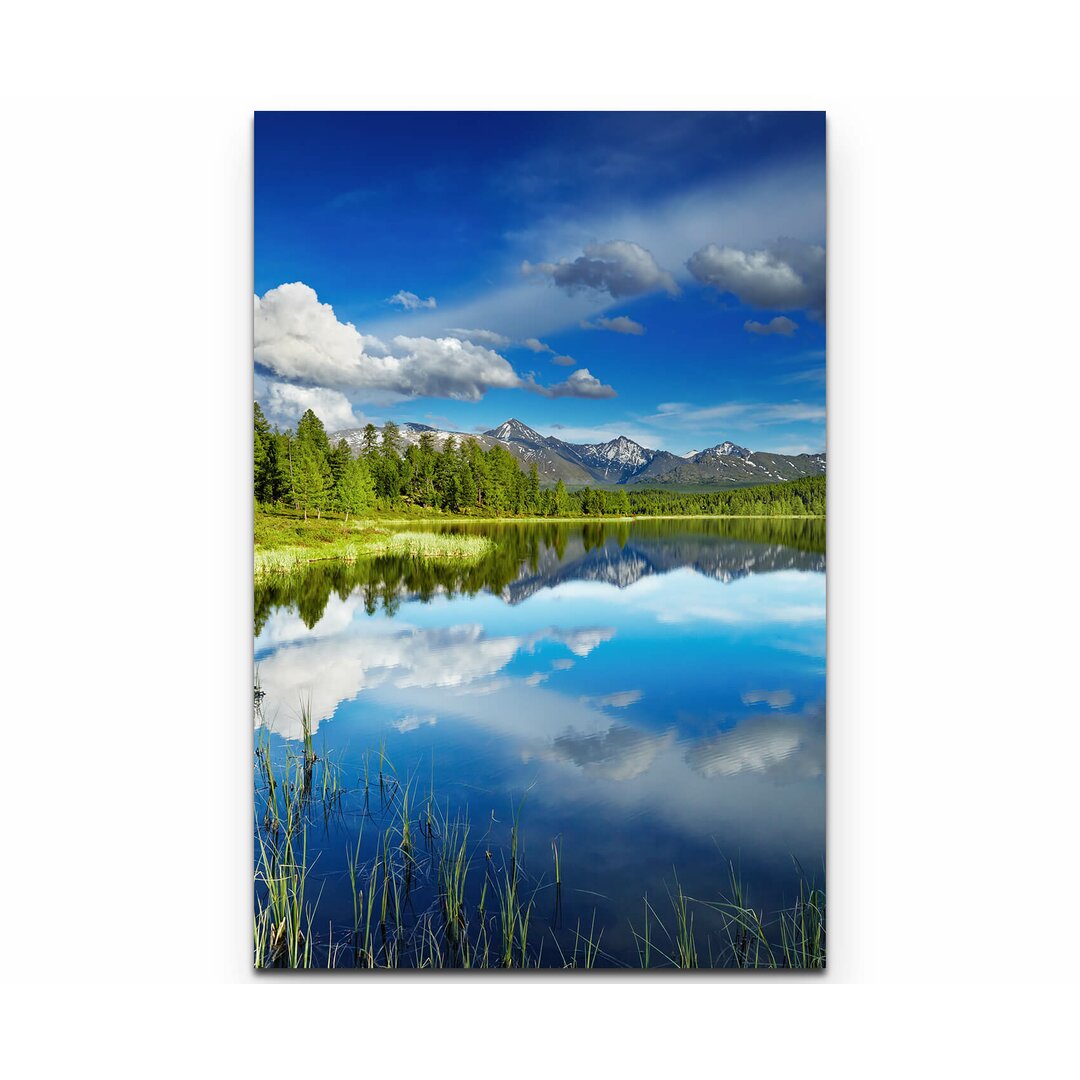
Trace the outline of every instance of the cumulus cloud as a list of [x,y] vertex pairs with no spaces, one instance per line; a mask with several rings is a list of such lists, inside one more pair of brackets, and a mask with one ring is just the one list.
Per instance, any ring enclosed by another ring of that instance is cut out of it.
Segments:
[[744,329],[749,332],[760,335],[774,335],[791,336],[797,328],[797,323],[785,316],[777,316],[767,323],[751,320],[744,322]]
[[506,348],[510,343],[510,339],[503,335],[487,329],[470,329],[453,328],[446,331],[448,335],[494,348]]
[[817,317],[823,316],[825,308],[825,250],[821,247],[782,238],[769,249],[750,251],[710,243],[693,254],[686,265],[696,279],[715,288],[720,292],[731,293],[744,303],[767,310],[806,309]]
[[583,319],[579,324],[582,329],[589,330],[606,330],[621,334],[640,336],[647,332],[643,325],[624,315],[609,317],[597,317],[591,321]]
[[404,397],[435,396],[478,401],[489,387],[514,388],[523,383],[505,358],[482,346],[455,338],[395,338],[389,347],[379,339],[360,333],[352,323],[338,321],[331,305],[320,302],[315,291],[302,282],[281,285],[254,299],[254,360],[280,377],[344,391]]
[[584,369],[552,388],[540,387],[532,378],[522,379],[504,357],[481,344],[455,337],[395,337],[388,343],[362,333],[351,323],[339,321],[331,305],[320,302],[315,291],[302,282],[281,285],[254,299],[254,361],[283,380],[314,385],[322,394],[339,391],[337,398],[323,397],[324,406],[340,408],[346,393],[382,402],[427,395],[476,402],[490,389],[524,389],[550,396],[611,397],[616,391],[603,386]]
[[550,276],[556,285],[571,293],[583,289],[605,291],[615,299],[637,296],[661,290],[675,296],[679,290],[672,276],[661,268],[648,250],[631,241],[616,240],[603,243],[586,245],[584,254],[573,260],[532,264],[527,261],[522,264],[522,272],[527,276],[537,275]]
[[386,302],[399,305],[405,310],[414,310],[422,308],[432,309],[438,306],[436,300],[433,296],[423,299],[413,292],[402,290],[393,295]]
[[552,353],[556,350],[534,337],[525,339],[521,342],[522,346],[536,353]]
[[553,357],[551,362],[559,366],[572,367],[576,364],[576,360],[568,355],[558,355]]
[[274,420],[287,424],[300,418],[310,408],[329,431],[359,427],[363,422],[355,415],[352,405],[343,393],[323,387],[305,387],[292,384],[273,382],[266,386],[265,399],[266,411]]
[[536,384],[531,385],[531,389],[545,397],[554,398],[571,397],[595,399],[613,398],[618,395],[610,385],[604,384],[590,373],[586,367],[575,371],[564,382],[545,387]]

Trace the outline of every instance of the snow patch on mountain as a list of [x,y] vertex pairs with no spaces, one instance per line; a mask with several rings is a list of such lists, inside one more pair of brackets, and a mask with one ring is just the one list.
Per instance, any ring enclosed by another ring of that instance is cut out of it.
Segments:
[[544,445],[545,439],[539,433],[515,418],[511,418],[501,424],[496,428],[486,431],[485,435],[504,441],[516,441]]
[[720,457],[732,456],[748,460],[751,456],[752,452],[742,447],[727,440],[722,443],[699,452],[696,456],[701,457],[713,456]]

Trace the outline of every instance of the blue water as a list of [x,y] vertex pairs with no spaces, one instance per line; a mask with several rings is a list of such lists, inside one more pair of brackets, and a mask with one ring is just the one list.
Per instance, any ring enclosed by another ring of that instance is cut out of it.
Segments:
[[[603,931],[601,963],[637,964],[632,922],[640,920],[644,895],[661,911],[676,880],[694,898],[720,899],[734,862],[755,904],[772,911],[790,902],[797,887],[794,860],[823,884],[825,807],[825,564],[823,524],[720,526],[715,522],[645,522],[628,526],[477,526],[498,542],[498,559],[463,576],[389,561],[379,568],[325,570],[302,589],[257,597],[256,663],[264,696],[258,722],[270,728],[275,744],[300,738],[299,700],[310,698],[316,749],[337,759],[355,784],[367,753],[382,748],[398,773],[432,780],[443,802],[467,812],[478,837],[488,830],[486,845],[504,840],[514,807],[521,803],[522,860],[538,882],[551,875],[552,839],[560,845],[562,882],[558,925],[592,924]],[[344,926],[351,921],[351,899],[341,873],[343,845],[354,820],[327,821],[309,840],[321,886],[318,921]],[[723,950],[721,926],[705,907],[699,915],[700,951]],[[555,933],[545,962],[559,964]]]

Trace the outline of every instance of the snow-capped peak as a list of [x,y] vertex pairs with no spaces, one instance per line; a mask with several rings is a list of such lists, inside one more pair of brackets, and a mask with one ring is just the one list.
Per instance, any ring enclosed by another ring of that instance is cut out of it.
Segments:
[[732,456],[746,459],[750,457],[752,452],[740,446],[729,441],[724,442],[700,452],[704,455],[727,456]]
[[647,449],[627,437],[621,435],[605,443],[581,445],[578,450],[583,460],[593,465],[628,467],[635,469],[640,468],[651,460],[655,452]]
[[685,459],[691,459],[698,455],[701,452],[697,450],[691,450],[679,456]]
[[544,443],[544,438],[536,431],[515,418],[511,418],[495,428],[484,433],[488,436],[505,441],[513,440],[531,443]]

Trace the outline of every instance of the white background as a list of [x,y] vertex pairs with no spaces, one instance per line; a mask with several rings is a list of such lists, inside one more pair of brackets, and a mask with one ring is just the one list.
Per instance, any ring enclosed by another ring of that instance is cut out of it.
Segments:
[[[677,2],[653,6],[550,1],[543,5],[409,3],[366,13],[361,4],[26,4],[5,13],[0,72],[5,97],[0,146],[3,485],[4,741],[0,971],[14,986],[2,1016],[16,1073],[47,1075],[96,1061],[118,1076],[289,1067],[585,1074],[753,1068],[766,1073],[1060,1073],[1076,959],[1077,584],[1078,163],[1074,17],[1061,5],[771,3],[741,11]],[[824,978],[255,979],[249,971],[250,348],[252,111],[270,108],[826,108],[829,146],[829,846],[830,970]]]

